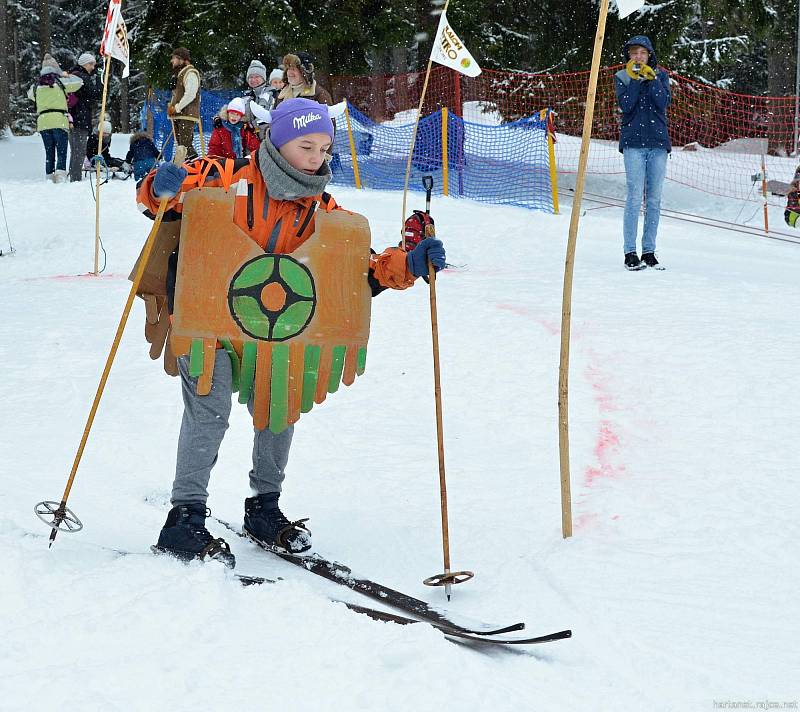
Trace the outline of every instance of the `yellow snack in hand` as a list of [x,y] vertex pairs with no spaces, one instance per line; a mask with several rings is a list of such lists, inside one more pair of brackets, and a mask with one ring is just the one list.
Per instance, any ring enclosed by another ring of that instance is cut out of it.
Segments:
[[653,80],[656,78],[656,74],[653,68],[649,65],[645,64],[646,65],[641,65],[640,73],[640,77],[646,80]]

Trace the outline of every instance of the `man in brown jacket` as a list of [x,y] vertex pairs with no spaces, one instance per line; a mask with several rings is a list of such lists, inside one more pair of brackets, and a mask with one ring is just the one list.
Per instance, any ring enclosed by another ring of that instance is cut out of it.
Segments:
[[172,71],[176,74],[176,84],[167,110],[174,127],[176,145],[181,145],[187,147],[187,159],[198,157],[193,145],[193,141],[195,125],[200,122],[200,93],[201,77],[199,72],[191,63],[189,50],[183,47],[178,47],[172,51],[171,60]]
[[283,58],[284,74],[284,87],[279,94],[273,108],[277,107],[282,101],[292,98],[302,98],[311,99],[319,103],[330,105],[334,104],[328,91],[318,85],[315,79],[314,57],[309,52],[301,51],[296,54],[288,54]]

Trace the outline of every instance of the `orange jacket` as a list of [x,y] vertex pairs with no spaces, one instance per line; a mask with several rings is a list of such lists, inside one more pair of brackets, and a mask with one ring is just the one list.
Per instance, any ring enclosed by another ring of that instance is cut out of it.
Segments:
[[[234,222],[268,253],[291,253],[314,233],[315,226],[314,215],[318,207],[328,212],[340,208],[328,193],[294,200],[276,200],[269,196],[268,189],[258,165],[256,154],[247,159],[228,159],[198,158],[183,165],[189,173],[182,186],[182,192],[168,202],[164,217],[164,221],[179,220],[181,216],[183,193],[201,187],[231,187],[235,192]],[[371,254],[369,280],[374,295],[387,288],[405,289],[413,285],[415,278],[407,268],[406,252],[399,248],[388,248],[380,254]],[[153,220],[161,200],[152,195],[153,170],[138,187],[137,199],[140,210]]]

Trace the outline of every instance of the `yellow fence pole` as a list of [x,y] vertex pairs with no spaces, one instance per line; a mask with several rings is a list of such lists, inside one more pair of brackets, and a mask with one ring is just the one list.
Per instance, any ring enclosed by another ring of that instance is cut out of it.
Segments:
[[349,114],[349,110],[346,104],[344,115],[345,113],[346,124],[348,133],[351,156],[354,175],[355,185],[357,189],[362,189],[357,159],[357,153]]
[[[554,126],[551,120],[551,110],[547,109],[541,111],[542,117],[546,122],[546,127],[548,146],[549,163],[552,199],[555,214],[560,214],[558,194],[558,185],[557,164],[555,152]],[[549,130],[553,125],[553,131]]]
[[448,111],[447,107],[442,107],[442,150],[443,172],[443,196],[449,196],[449,174],[448,151]]

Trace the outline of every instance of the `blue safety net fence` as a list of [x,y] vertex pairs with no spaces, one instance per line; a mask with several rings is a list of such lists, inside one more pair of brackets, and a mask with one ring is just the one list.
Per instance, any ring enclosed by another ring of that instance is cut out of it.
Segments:
[[[487,125],[468,122],[448,111],[447,132],[447,183],[449,195],[490,203],[515,205],[554,213],[548,146],[548,112],[501,125]],[[402,190],[414,124],[377,124],[348,103],[348,110],[361,186],[369,189]],[[409,189],[420,191],[423,175],[434,176],[434,192],[444,194],[443,112],[439,110],[420,119],[413,155]],[[356,186],[355,173],[346,116],[336,119],[336,135],[331,163],[334,184]],[[213,119],[221,107],[236,96],[241,96],[240,92],[202,91],[201,96],[201,112],[205,144],[209,140]],[[171,127],[166,111],[170,92],[155,92],[151,104],[155,143],[160,148],[170,135]],[[170,140],[165,153],[165,159],[171,158],[174,142]],[[195,149],[200,152],[199,130],[195,132]],[[142,124],[146,127],[147,106],[142,110]]]
[[[468,122],[448,111],[447,128],[447,182],[449,195],[490,203],[509,204],[553,212],[546,118],[536,116],[501,125],[487,125]],[[402,189],[413,131],[413,123],[398,125],[377,124],[349,104],[349,111],[357,164],[362,187],[379,189]],[[409,186],[420,191],[423,175],[433,175],[435,192],[443,193],[444,179],[443,112],[439,110],[420,119],[412,160]],[[335,181],[341,184],[356,185],[346,120],[343,115],[337,121],[334,158],[331,163]]]

